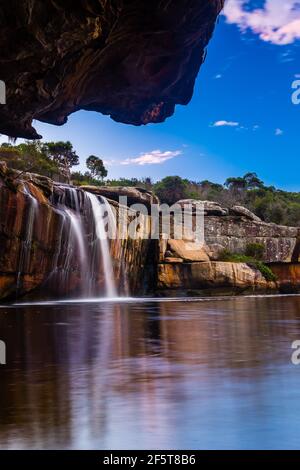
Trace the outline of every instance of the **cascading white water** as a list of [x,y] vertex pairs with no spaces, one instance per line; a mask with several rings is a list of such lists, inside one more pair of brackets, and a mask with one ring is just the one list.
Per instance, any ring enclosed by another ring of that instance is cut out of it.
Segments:
[[75,208],[76,213],[80,214],[80,205],[78,195],[76,188],[71,188],[71,187],[67,189],[70,191],[71,199],[71,201],[73,204]]
[[106,296],[112,298],[117,296],[117,293],[114,278],[114,274],[109,245],[108,235],[105,229],[105,219],[107,214],[109,227],[112,229],[115,224],[115,219],[111,209],[105,198],[101,198],[101,202],[96,195],[87,192],[86,195],[90,201],[95,227],[96,237],[100,247],[102,262],[105,278]]
[[82,294],[89,294],[89,284],[90,280],[89,277],[88,256],[82,221],[80,213],[75,214],[69,209],[65,209],[65,213],[66,213],[70,221],[70,233],[71,239],[70,241],[72,245],[75,239],[78,248],[79,258],[79,262],[82,279]]
[[[99,285],[103,283],[102,295],[108,298],[117,298],[117,291],[114,276],[120,274],[114,272],[108,235],[114,238],[117,230],[115,216],[111,207],[106,199],[71,186],[56,184],[56,189],[53,193],[51,200],[54,211],[57,215],[56,240],[56,249],[53,254],[51,271],[46,282],[50,289],[64,295],[68,292],[77,291],[77,295],[86,298],[99,295]],[[37,200],[24,184],[24,192],[28,200],[26,232],[23,236],[20,253],[17,280],[17,287],[20,291],[24,273],[29,272],[32,252],[33,234],[35,222],[39,217],[40,206]],[[108,224],[109,234],[105,231]]]

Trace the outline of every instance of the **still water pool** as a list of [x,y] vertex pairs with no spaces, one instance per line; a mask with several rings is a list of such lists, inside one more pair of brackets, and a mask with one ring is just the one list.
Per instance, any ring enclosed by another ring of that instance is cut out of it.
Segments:
[[0,366],[0,449],[247,449],[300,448],[300,367],[291,364],[292,342],[300,338],[300,296],[273,297],[241,297],[221,299],[185,300],[132,299],[115,301],[45,303],[0,307],[0,339],[6,342],[7,364]]

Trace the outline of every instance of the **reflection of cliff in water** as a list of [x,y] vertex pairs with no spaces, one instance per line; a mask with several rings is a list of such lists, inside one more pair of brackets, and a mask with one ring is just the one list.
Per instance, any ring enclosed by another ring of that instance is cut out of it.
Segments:
[[[276,371],[290,363],[290,345],[295,338],[300,337],[300,297],[240,299],[222,301],[192,302],[155,302],[128,304],[82,304],[66,306],[38,306],[7,308],[7,315],[1,310],[0,323],[1,333],[7,344],[7,367],[1,368],[0,417],[0,440],[2,448],[19,447],[121,447],[134,438],[138,447],[147,438],[146,447],[161,437],[161,444],[166,446],[180,442],[182,415],[186,415],[185,426],[196,426],[195,434],[200,433],[205,421],[202,414],[220,400],[220,393],[226,399],[229,389],[235,413],[241,418],[238,409],[240,400],[249,400],[249,395],[241,396],[240,385],[254,383],[256,388],[253,406],[263,408],[268,400],[265,395],[265,381]],[[160,430],[160,437],[154,432]]]

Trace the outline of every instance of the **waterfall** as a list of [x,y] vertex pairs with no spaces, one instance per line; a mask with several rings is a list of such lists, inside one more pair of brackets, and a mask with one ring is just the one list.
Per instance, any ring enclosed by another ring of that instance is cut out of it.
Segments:
[[90,202],[95,226],[95,231],[97,242],[99,245],[100,249],[105,280],[106,294],[107,297],[116,297],[117,293],[114,278],[114,272],[110,252],[110,248],[108,238],[108,234],[105,229],[105,219],[107,213],[109,227],[108,228],[110,234],[115,225],[115,219],[110,206],[105,198],[101,197],[101,201],[96,195],[87,192],[86,194]]
[[[104,296],[110,298],[118,297],[115,278],[120,276],[118,269],[114,270],[111,252],[110,238],[115,238],[117,230],[115,215],[111,206],[105,198],[68,185],[56,184],[50,199],[54,216],[53,222],[56,227],[55,250],[49,260],[49,273],[43,287],[50,292],[66,295],[69,291],[82,298]],[[23,234],[20,248],[18,272],[16,281],[17,291],[21,292],[24,274],[35,273],[38,268],[36,261],[32,264],[35,249],[34,226],[39,237],[40,229],[37,224],[40,214],[41,206],[25,183],[22,188],[27,201],[26,208],[26,228]],[[48,235],[51,241],[53,236],[46,226],[41,228],[45,231],[43,239],[47,240]],[[48,263],[47,258],[40,262]]]
[[[117,230],[115,215],[108,201],[103,197],[92,194],[78,188],[63,184],[56,184],[56,189],[52,196],[51,201],[56,211],[60,214],[62,221],[60,239],[54,258],[54,263],[51,276],[52,288],[61,283],[62,291],[68,291],[74,283],[78,285],[78,271],[80,275],[80,296],[86,297],[99,296],[100,285],[103,285],[102,295],[110,298],[117,297],[117,291],[115,283],[113,264],[110,249],[109,237],[115,238]],[[109,233],[105,232],[107,224],[109,228]],[[76,267],[74,272],[74,262]]]
[[72,246],[75,240],[78,249],[79,255],[79,263],[82,280],[82,294],[89,294],[90,286],[90,280],[88,262],[88,256],[86,244],[84,231],[81,217],[79,213],[75,214],[69,209],[65,209],[65,212],[70,222],[70,236],[69,241]]

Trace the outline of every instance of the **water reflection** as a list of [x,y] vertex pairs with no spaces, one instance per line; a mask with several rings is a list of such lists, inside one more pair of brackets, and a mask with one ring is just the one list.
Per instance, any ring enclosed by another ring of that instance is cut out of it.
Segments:
[[300,297],[281,298],[236,298],[223,301],[197,302],[158,302],[119,304],[84,304],[16,307],[0,310],[0,336],[7,344],[7,365],[0,368],[0,448],[261,448],[299,448],[297,435],[300,429],[300,406],[299,401],[300,369],[290,363],[292,341],[300,338]]

